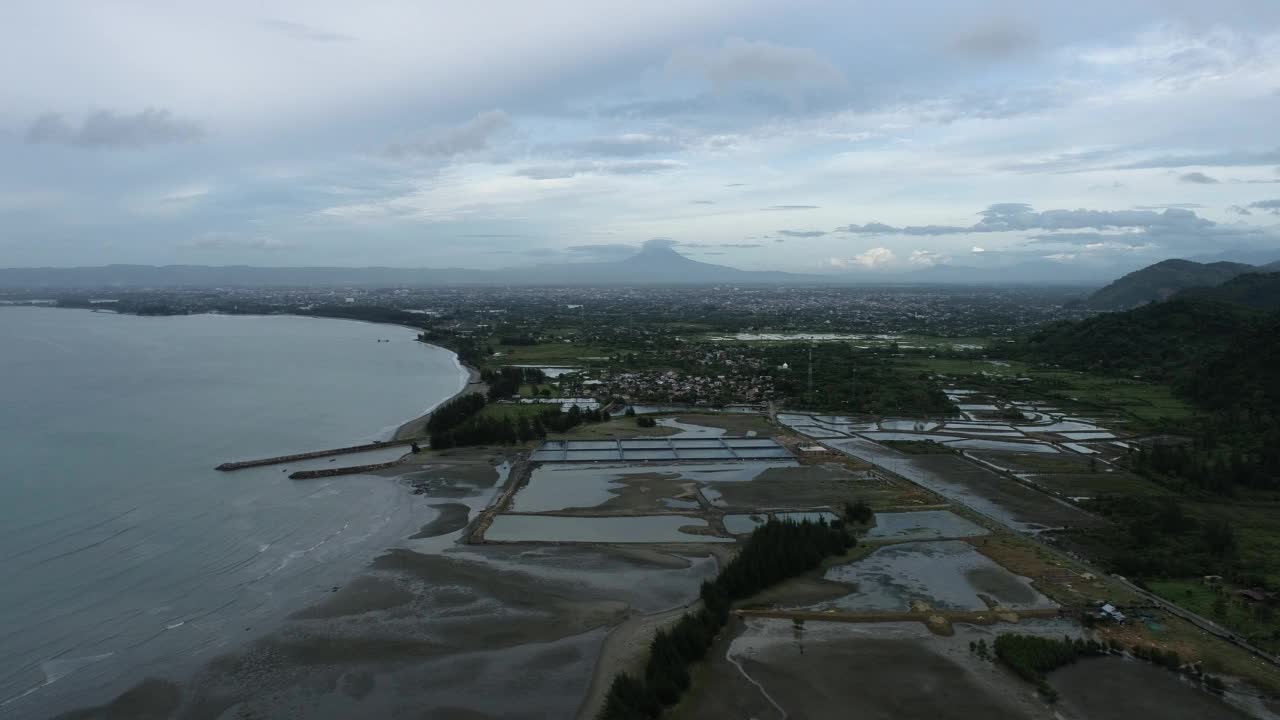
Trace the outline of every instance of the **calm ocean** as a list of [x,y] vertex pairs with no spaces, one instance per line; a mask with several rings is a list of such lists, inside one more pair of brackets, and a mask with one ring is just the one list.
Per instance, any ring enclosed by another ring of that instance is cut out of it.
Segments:
[[[0,307],[0,650],[0,717],[35,718],[105,701],[150,674],[172,678],[270,628],[281,617],[344,582],[375,554],[417,530],[423,516],[416,500],[392,479],[360,476],[300,482],[288,480],[282,466],[222,474],[211,469],[223,461],[291,453],[388,437],[395,427],[452,395],[466,383],[466,374],[448,351],[416,343],[406,328],[313,318],[204,316],[145,318],[86,311]],[[347,456],[340,463],[375,462],[367,456]],[[322,460],[284,468],[333,466]]]

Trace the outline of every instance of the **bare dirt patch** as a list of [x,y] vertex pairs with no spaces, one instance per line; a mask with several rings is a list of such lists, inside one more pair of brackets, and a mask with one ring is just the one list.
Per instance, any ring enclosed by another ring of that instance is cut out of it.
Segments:
[[994,669],[946,649],[965,640],[915,635],[929,632],[919,625],[906,633],[893,626],[831,629],[831,624],[816,623],[788,630],[793,640],[740,647],[744,639],[735,642],[729,653],[737,656],[744,670],[793,719],[847,717],[851,708],[857,708],[858,717],[900,720],[971,720],[975,718],[1029,719],[1046,716],[1040,703],[1029,701],[1023,689]]

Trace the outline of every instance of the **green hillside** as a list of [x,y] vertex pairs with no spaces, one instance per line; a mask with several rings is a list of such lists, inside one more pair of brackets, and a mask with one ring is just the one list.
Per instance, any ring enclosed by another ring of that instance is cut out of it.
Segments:
[[1124,276],[1096,292],[1085,301],[1086,306],[1093,309],[1110,311],[1128,309],[1144,304],[1168,299],[1180,291],[1198,287],[1212,287],[1223,283],[1241,274],[1258,270],[1253,266],[1239,263],[1221,262],[1204,264],[1186,260],[1171,259],[1157,263]]
[[1215,301],[1270,311],[1280,310],[1280,271],[1267,273],[1247,273],[1236,277],[1216,287],[1204,287],[1185,290],[1178,294],[1177,298],[1208,300]]

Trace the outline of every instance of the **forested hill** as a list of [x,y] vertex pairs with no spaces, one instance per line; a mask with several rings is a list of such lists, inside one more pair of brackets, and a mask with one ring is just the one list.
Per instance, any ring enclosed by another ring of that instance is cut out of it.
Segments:
[[[1266,340],[1253,338],[1262,328],[1273,327],[1280,310],[1280,272],[1243,274],[1217,287],[1185,290],[1166,302],[1155,303],[1124,312],[1102,314],[1084,321],[1056,323],[1027,338],[1022,349],[1035,360],[1081,369],[1128,373],[1188,387],[1193,375],[1203,373],[1209,363],[1251,362],[1254,358],[1231,357],[1241,351],[1240,345],[1247,342],[1254,351],[1266,345]],[[1280,373],[1280,357],[1270,356],[1276,368],[1269,372]]]
[[1208,364],[1216,361],[1235,343],[1247,335],[1264,320],[1264,315],[1253,310],[1211,301],[1176,299],[1124,312],[1103,314],[1083,321],[1058,323],[1046,327],[1024,340],[1023,349],[1032,359],[1078,369],[1141,375],[1145,378],[1178,384]]
[[[1076,323],[1059,323],[1045,328],[1024,340],[1020,347],[1025,358],[1077,369],[1136,376],[1170,385],[1201,410],[1192,421],[1182,423],[1178,431],[1192,436],[1193,444],[1174,449],[1160,448],[1149,458],[1139,457],[1134,468],[1159,480],[1228,495],[1237,487],[1280,489],[1280,311],[1266,312],[1210,300],[1180,298],[1124,312],[1104,314]],[[1243,282],[1253,288],[1254,279]]]
[[1190,288],[1217,286],[1243,273],[1256,272],[1260,269],[1251,265],[1227,262],[1220,262],[1205,264],[1179,259],[1169,259],[1128,274],[1097,291],[1085,301],[1085,305],[1093,309],[1110,311],[1128,309],[1144,304],[1168,299],[1180,291]]
[[1181,292],[1176,297],[1186,299],[1210,300],[1253,308],[1266,311],[1280,311],[1280,271],[1268,273],[1249,273],[1238,276],[1217,287],[1206,287],[1189,289]]
[[1247,411],[1257,416],[1272,417],[1270,432],[1273,436],[1277,434],[1276,418],[1280,418],[1280,320],[1280,312],[1274,312],[1259,322],[1250,323],[1248,328],[1234,338],[1221,354],[1195,368],[1195,372],[1184,380],[1182,387],[1186,394],[1208,408],[1219,410]]

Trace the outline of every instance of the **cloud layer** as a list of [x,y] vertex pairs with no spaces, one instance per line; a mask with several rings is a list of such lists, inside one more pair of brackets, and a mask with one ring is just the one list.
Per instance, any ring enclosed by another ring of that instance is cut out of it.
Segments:
[[144,148],[153,145],[188,142],[200,139],[204,134],[202,129],[193,122],[177,118],[168,110],[149,108],[133,114],[121,114],[108,110],[101,110],[88,114],[77,125],[69,121],[61,114],[51,112],[40,115],[26,130],[26,141],[32,144],[50,143],[89,148]]
[[141,14],[86,0],[13,4],[0,28],[0,258],[12,265],[199,262],[494,267],[515,262],[613,257],[666,237],[676,251],[746,268],[808,272],[901,272],[949,264],[996,268],[1043,261],[1116,273],[1169,256],[1280,256],[1275,195],[1280,173],[1274,118],[1280,113],[1280,4],[1267,0],[1222,3],[1078,0],[1072,4],[922,1],[909,3],[779,2],[628,3],[617,0],[427,5],[391,0],[374,8],[327,0],[287,5],[231,0],[215,5],[165,4]]

